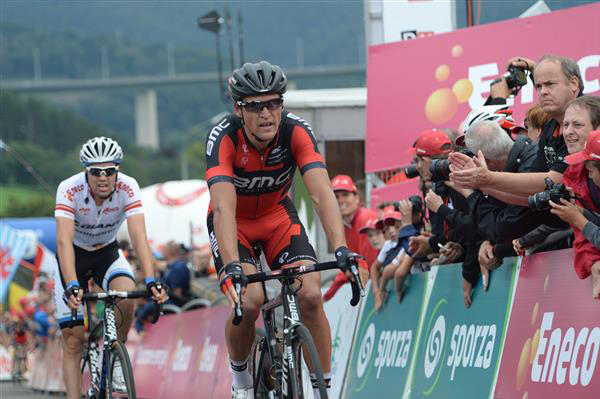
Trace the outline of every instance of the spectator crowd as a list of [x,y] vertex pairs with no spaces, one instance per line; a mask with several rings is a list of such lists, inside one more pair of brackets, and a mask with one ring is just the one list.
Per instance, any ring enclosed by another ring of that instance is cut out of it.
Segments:
[[[364,254],[369,265],[376,311],[385,306],[389,292],[395,290],[397,302],[401,302],[408,280],[406,275],[427,271],[433,266],[454,263],[462,263],[464,306],[471,307],[473,287],[480,282],[487,291],[494,270],[502,265],[505,257],[573,247],[575,272],[580,279],[592,278],[592,297],[600,300],[600,121],[600,98],[583,95],[583,81],[577,63],[570,58],[546,54],[537,62],[520,56],[508,60],[508,73],[492,82],[489,96],[483,106],[472,109],[458,129],[423,130],[407,153],[414,157],[411,166],[401,169],[407,178],[418,177],[421,195],[379,205],[376,211],[362,207],[356,187],[350,176],[337,176],[331,181],[346,224],[346,236],[351,250]],[[516,123],[507,100],[518,93],[528,80],[532,81],[540,101],[530,108],[522,125]],[[323,298],[330,299],[345,280],[341,273]]]

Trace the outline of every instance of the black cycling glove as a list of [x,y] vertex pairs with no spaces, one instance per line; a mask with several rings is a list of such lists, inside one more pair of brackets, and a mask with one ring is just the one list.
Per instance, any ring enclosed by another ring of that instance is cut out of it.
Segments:
[[64,303],[68,305],[70,299],[73,295],[77,296],[81,288],[78,283],[78,282],[73,281],[68,284],[67,287],[63,293],[63,299]]
[[242,282],[244,278],[244,274],[243,270],[239,261],[234,261],[229,263],[222,269],[220,277],[220,286],[221,290],[225,295],[228,291],[229,287],[233,286],[234,283]]
[[338,267],[343,271],[349,271],[351,264],[351,260],[353,259],[353,255],[350,251],[346,246],[340,246],[335,251],[335,255]]

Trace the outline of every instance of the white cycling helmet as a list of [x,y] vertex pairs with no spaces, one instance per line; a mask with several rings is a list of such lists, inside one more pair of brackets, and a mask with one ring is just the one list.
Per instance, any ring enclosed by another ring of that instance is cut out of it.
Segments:
[[118,143],[113,139],[105,137],[94,137],[86,142],[82,147],[80,154],[80,161],[84,167],[93,164],[111,162],[118,164],[122,162],[123,155],[122,150]]
[[512,117],[512,109],[507,105],[489,105],[476,108],[471,111],[463,122],[462,135],[456,138],[455,145],[464,146],[464,136],[469,127],[478,122],[485,121],[495,121],[505,130],[510,133],[512,129],[516,127],[516,125]]

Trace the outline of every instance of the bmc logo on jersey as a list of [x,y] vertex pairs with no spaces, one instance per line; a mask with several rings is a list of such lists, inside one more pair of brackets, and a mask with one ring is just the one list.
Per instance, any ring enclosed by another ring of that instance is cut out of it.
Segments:
[[227,122],[227,119],[223,119],[219,124],[212,129],[208,137],[207,143],[206,146],[206,153],[209,157],[212,153],[212,151],[216,143],[217,138],[218,138],[222,131],[230,125],[231,124]]
[[263,175],[262,176],[244,177],[234,176],[234,185],[239,189],[251,191],[263,190],[268,191],[270,189],[277,188],[288,181],[291,175],[292,167],[290,167],[277,176]]

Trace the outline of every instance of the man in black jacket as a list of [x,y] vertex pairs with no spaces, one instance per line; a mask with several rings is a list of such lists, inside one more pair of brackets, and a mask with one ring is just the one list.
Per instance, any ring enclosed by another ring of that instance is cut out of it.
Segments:
[[[492,196],[486,196],[482,191],[465,189],[460,191],[467,200],[473,220],[486,239],[482,244],[479,253],[480,264],[486,269],[493,268],[502,257],[516,255],[512,245],[512,240],[545,223],[560,224],[558,220],[547,211],[535,211],[528,207],[508,204],[497,199]],[[540,168],[536,158],[538,149],[527,137],[518,137],[515,142],[503,131],[497,123],[485,121],[472,125],[467,132],[465,142],[468,149],[478,155],[474,163],[486,163],[490,170],[517,173],[538,172]]]

